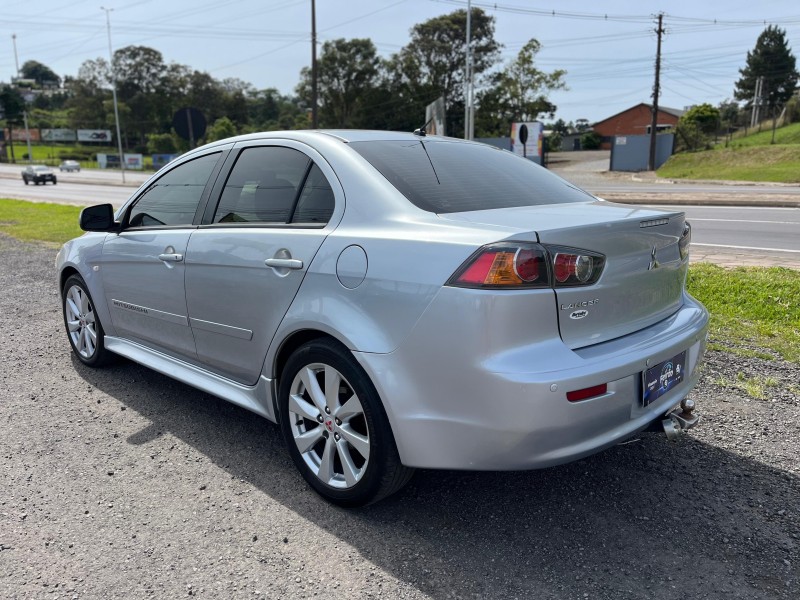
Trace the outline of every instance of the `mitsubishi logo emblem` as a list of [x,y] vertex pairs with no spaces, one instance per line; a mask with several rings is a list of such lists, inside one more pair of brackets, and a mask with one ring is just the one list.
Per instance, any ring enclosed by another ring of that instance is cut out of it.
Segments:
[[648,267],[648,271],[658,268],[659,266],[656,255],[657,253],[657,249],[655,245],[654,245],[651,252],[651,256],[650,261]]

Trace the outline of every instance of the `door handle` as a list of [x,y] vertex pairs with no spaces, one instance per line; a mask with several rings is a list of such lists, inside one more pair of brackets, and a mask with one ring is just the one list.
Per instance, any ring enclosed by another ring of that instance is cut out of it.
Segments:
[[303,268],[303,261],[298,259],[282,258],[270,258],[265,260],[265,265],[270,267],[277,268],[289,269],[298,270]]
[[163,253],[158,255],[158,259],[165,262],[181,262],[183,259],[183,255],[179,253]]

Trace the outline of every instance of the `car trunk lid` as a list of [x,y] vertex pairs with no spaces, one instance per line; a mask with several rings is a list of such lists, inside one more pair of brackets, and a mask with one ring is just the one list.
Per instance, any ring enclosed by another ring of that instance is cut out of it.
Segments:
[[600,279],[591,286],[555,287],[561,338],[570,348],[578,348],[620,337],[658,322],[676,311],[681,305],[687,265],[681,258],[678,243],[684,228],[684,213],[668,212],[596,201],[589,203],[579,203],[480,211],[443,215],[443,218],[510,227],[516,230],[507,240],[536,241],[548,247],[552,255],[557,247],[575,248],[605,255],[605,264]]

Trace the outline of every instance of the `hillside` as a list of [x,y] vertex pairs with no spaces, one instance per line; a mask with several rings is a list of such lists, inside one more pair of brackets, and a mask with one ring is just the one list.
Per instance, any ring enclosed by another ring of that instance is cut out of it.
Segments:
[[730,180],[793,183],[800,183],[800,123],[796,123],[775,130],[775,144],[771,144],[772,134],[770,129],[744,137],[734,138],[726,149],[722,143],[713,150],[677,154],[671,157],[657,172],[660,177],[673,178]]

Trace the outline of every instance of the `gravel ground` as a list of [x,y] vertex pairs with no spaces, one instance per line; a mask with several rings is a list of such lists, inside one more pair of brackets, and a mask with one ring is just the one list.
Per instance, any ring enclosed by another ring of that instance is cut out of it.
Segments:
[[[375,506],[350,512],[330,506],[308,490],[290,462],[277,427],[247,412],[129,362],[93,372],[71,357],[62,324],[53,268],[54,250],[0,238],[0,314],[5,315],[0,335],[0,598],[314,598],[534,598],[541,599],[796,598],[800,595],[799,366],[773,360],[739,359],[723,352],[710,353],[703,381],[693,395],[705,420],[676,444],[655,433],[568,466],[523,473],[418,472],[407,489]],[[755,400],[728,385],[740,373],[776,379],[767,400]]]

